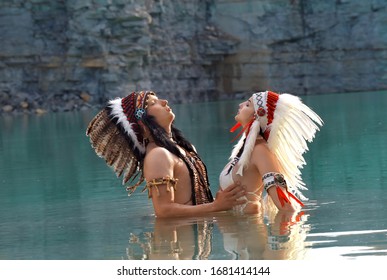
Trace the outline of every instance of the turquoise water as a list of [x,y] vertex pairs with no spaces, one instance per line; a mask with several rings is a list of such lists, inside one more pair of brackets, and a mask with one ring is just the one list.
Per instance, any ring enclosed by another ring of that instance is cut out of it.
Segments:
[[[309,188],[304,194],[310,199],[298,217],[270,217],[254,216],[236,217],[230,214],[220,214],[191,219],[159,220],[154,217],[152,205],[145,194],[138,191],[132,196],[128,197],[120,181],[91,148],[85,134],[86,125],[94,115],[96,111],[32,116],[0,116],[0,259],[329,259],[336,258],[355,259],[387,257],[387,199],[385,193],[387,177],[387,92],[377,92],[303,97],[304,102],[313,108],[325,121],[325,125],[317,135],[305,157],[308,163],[303,170],[303,177]],[[171,105],[177,117],[176,124],[194,144],[208,167],[212,191],[216,193],[218,175],[226,162],[232,145],[232,136],[227,131],[233,124],[233,116],[240,101],[226,101],[213,103]]]

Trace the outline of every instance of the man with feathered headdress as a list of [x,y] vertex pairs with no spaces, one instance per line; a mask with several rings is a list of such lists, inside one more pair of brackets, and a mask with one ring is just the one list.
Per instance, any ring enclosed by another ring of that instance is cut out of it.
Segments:
[[234,185],[223,191],[218,191],[215,201],[210,190],[206,167],[197,153],[194,147],[173,124],[175,116],[166,100],[159,99],[153,91],[132,92],[127,97],[111,100],[106,107],[95,116],[87,128],[86,135],[90,137],[90,141],[97,155],[105,159],[106,163],[113,168],[118,177],[123,176],[123,185],[140,175],[138,182],[126,189],[131,193],[142,183],[146,182],[144,190],[148,189],[148,195],[152,200],[156,215],[160,217],[195,216],[207,213],[227,210],[241,203],[238,199],[244,194],[242,187]]

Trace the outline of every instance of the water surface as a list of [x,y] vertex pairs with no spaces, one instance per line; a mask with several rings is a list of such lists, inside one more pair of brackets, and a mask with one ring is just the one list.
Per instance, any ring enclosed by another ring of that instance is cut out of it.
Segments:
[[[91,148],[85,133],[86,126],[97,111],[45,115],[41,116],[1,116],[0,121],[0,259],[330,259],[357,259],[387,256],[387,199],[385,195],[387,175],[387,111],[387,92],[303,96],[304,102],[315,110],[326,123],[316,137],[305,157],[308,163],[303,170],[303,177],[309,189],[305,194],[309,199],[302,213],[289,217],[279,216],[267,217],[256,215],[237,217],[230,214],[219,214],[206,217],[187,219],[159,220],[154,217],[152,205],[146,194],[138,191],[129,198],[120,181]],[[233,124],[233,117],[239,101],[224,101],[211,103],[170,105],[177,116],[176,124],[194,144],[208,167],[211,189],[216,192],[218,175],[226,162],[233,144],[229,141],[234,137],[227,132]]]

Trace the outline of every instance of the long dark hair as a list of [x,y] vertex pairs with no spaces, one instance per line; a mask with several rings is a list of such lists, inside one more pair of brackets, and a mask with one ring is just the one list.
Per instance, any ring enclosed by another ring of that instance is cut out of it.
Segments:
[[[209,182],[207,174],[207,169],[205,165],[191,143],[184,137],[182,132],[172,123],[171,128],[172,136],[172,140],[170,139],[170,135],[168,135],[164,128],[163,128],[158,124],[153,116],[146,115],[142,119],[143,124],[147,126],[151,134],[156,145],[163,147],[176,156],[183,160],[186,165],[190,175],[191,181],[191,185],[192,191],[191,198],[194,204],[196,204],[195,190],[194,183],[194,172],[192,169],[192,163],[189,158],[188,158],[182,154],[177,146],[178,145],[182,148],[187,152],[194,155],[194,156],[201,161],[205,169],[205,175],[199,172],[198,176],[203,185],[207,185],[209,188]],[[212,195],[210,191],[208,191],[211,199],[212,201]],[[140,165],[143,167],[143,164]]]
[[184,137],[182,132],[172,123],[171,127],[172,137],[173,141],[171,140],[170,135],[168,135],[164,128],[161,127],[156,121],[154,117],[150,115],[146,115],[141,120],[145,126],[149,128],[150,133],[152,137],[155,142],[155,144],[166,149],[181,159],[183,156],[177,146],[178,145],[188,152],[193,152],[197,154],[192,144]]

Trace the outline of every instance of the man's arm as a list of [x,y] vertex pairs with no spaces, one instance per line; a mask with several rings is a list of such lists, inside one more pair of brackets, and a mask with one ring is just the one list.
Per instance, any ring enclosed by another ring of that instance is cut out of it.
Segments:
[[[161,184],[156,187],[151,187],[150,192],[156,216],[159,217],[169,217],[198,216],[209,213],[227,210],[231,209],[235,205],[239,204],[244,202],[237,201],[238,198],[244,195],[244,191],[242,187],[235,185],[231,186],[223,191],[219,191],[217,194],[214,202],[200,205],[186,205],[175,202],[175,189],[165,184]],[[174,178],[174,168],[175,162],[171,153],[165,149],[160,147],[157,147],[148,153],[144,166],[144,174],[147,182],[159,178]]]

